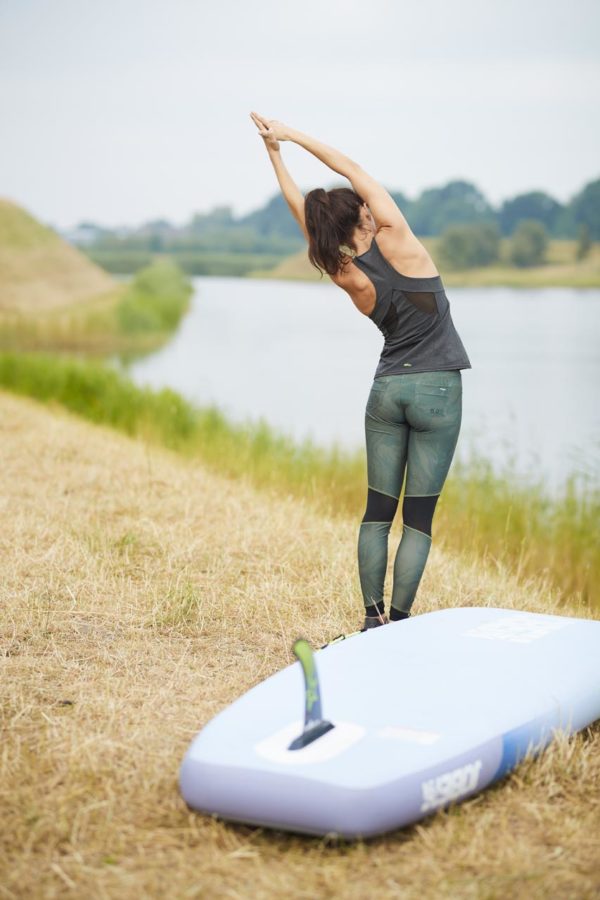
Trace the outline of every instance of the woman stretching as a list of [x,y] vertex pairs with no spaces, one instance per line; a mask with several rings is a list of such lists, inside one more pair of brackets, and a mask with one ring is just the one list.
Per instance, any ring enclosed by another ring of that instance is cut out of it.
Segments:
[[[285,200],[309,243],[308,258],[315,267],[326,271],[334,282],[348,293],[358,310],[375,322],[385,340],[366,407],[365,422],[368,483],[366,510],[360,526],[358,542],[358,568],[365,609],[364,629],[387,623],[383,597],[388,555],[388,538],[406,476],[402,513],[403,533],[395,556],[390,620],[408,618],[430,550],[432,517],[452,460],[460,429],[462,408],[462,370],[472,366],[453,323],[444,286],[432,260],[386,189],[343,153],[275,120],[269,120],[253,112],[252,117],[266,146]],[[352,188],[313,189],[304,198],[281,160],[279,141],[293,140],[351,183]]]

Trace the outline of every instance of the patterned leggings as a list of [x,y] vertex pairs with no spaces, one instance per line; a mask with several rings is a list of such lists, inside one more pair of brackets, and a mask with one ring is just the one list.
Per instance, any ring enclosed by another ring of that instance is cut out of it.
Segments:
[[391,605],[397,610],[409,613],[425,567],[431,544],[431,525],[436,504],[450,467],[460,430],[462,411],[462,381],[460,369],[381,376],[374,380],[366,407],[365,421],[368,480],[367,508],[360,527],[358,543],[358,562],[360,582],[365,606],[382,605],[388,554],[388,536],[397,509],[406,471],[405,495],[402,508],[403,532],[395,557]]

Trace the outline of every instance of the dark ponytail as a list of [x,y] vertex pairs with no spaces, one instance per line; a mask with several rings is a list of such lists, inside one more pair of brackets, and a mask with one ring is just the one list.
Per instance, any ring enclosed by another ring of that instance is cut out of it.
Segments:
[[360,210],[363,200],[354,190],[347,188],[335,188],[327,192],[321,187],[307,193],[305,197],[305,223],[309,238],[308,258],[313,266],[322,273],[322,269],[332,276],[339,271],[348,255],[340,249],[340,245],[345,244],[356,252],[356,247],[353,242],[353,234],[360,221]]

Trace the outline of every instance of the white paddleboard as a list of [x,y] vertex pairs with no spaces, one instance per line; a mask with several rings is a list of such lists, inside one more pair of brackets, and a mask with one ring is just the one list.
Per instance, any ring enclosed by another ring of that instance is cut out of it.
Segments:
[[545,615],[494,608],[455,608],[413,617],[364,632],[315,652],[324,716],[334,727],[301,750],[288,749],[303,728],[304,680],[298,661],[257,685],[211,720],[198,734],[187,751],[180,770],[180,786],[185,801],[193,808],[231,820],[310,834],[334,834],[348,838],[367,837],[414,822],[441,808],[470,796],[507,774],[529,751],[538,752],[551,740],[556,729],[574,732],[600,718],[600,621]]

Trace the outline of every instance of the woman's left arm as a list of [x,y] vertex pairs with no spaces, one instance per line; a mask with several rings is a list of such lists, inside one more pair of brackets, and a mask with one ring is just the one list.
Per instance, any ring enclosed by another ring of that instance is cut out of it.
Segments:
[[282,192],[285,199],[292,214],[297,221],[301,228],[307,241],[308,241],[308,234],[305,223],[304,208],[304,196],[292,178],[284,163],[279,150],[274,150],[267,148],[276,175]]
[[259,128],[259,133],[263,136],[266,147],[283,195],[292,214],[300,226],[307,241],[308,241],[308,233],[306,228],[304,212],[304,196],[292,178],[283,161],[281,154],[278,140],[273,135],[263,119],[255,114],[250,114]]

